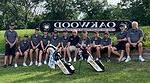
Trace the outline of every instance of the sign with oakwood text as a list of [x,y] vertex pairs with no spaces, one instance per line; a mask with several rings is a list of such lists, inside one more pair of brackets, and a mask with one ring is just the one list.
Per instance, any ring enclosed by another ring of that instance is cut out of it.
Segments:
[[82,30],[89,31],[98,31],[102,32],[106,31],[115,32],[121,31],[120,30],[119,26],[123,24],[126,25],[127,28],[130,28],[131,26],[131,22],[129,21],[104,21],[98,20],[100,21],[43,21],[40,25],[41,30],[43,31],[47,29],[47,30],[51,32],[55,30],[60,31],[65,31],[63,30],[72,31],[73,29],[77,29],[79,31],[84,31]]

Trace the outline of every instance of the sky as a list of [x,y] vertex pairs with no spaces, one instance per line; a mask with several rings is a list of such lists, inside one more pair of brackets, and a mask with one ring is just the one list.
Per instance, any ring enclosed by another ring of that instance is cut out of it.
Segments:
[[121,0],[107,0],[108,2],[108,4],[117,5],[117,3],[121,2],[119,1]]

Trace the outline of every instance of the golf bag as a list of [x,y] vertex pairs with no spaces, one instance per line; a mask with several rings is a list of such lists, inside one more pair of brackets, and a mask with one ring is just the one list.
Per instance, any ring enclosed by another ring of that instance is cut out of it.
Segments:
[[88,52],[87,49],[84,48],[80,50],[82,50],[82,55],[83,59],[86,59],[89,64],[98,72],[104,72],[105,70],[104,66],[102,62],[98,60],[95,61],[92,56],[91,53]]
[[56,65],[61,69],[64,74],[69,75],[73,74],[75,70],[75,69],[71,63],[65,63],[61,60],[61,56],[59,52],[57,52],[57,48],[55,46],[51,45],[50,44],[51,53],[50,51],[49,62],[48,64],[50,68],[55,68],[55,64]]

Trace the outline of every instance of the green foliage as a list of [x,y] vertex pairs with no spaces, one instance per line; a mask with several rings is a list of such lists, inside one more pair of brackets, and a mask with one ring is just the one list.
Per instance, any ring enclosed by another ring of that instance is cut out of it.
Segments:
[[34,66],[28,67],[24,67],[20,66],[17,68],[12,67],[6,68],[0,68],[0,77],[1,83],[121,83],[119,82],[126,83],[149,83],[150,79],[149,80],[150,74],[149,75],[150,71],[149,72],[150,67],[149,65],[150,61],[148,59],[148,61],[141,63],[137,61],[132,61],[128,63],[119,63],[115,61],[108,62],[104,62],[105,68],[106,66],[106,71],[104,72],[95,72],[91,66],[84,61],[81,62],[81,66],[80,71],[79,73],[79,66],[80,62],[74,63],[72,64],[74,65],[76,70],[74,74],[72,75],[64,75],[61,70],[57,67],[55,70],[51,69],[46,65],[42,65],[41,67]]

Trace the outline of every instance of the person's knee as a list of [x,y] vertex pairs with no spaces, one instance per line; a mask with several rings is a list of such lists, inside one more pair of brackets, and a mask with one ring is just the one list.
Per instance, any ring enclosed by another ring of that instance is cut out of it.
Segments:
[[100,47],[96,47],[96,51],[100,51]]
[[144,44],[140,43],[139,42],[138,47],[143,47],[143,45]]
[[20,55],[20,53],[18,52],[16,52],[16,56]]
[[127,42],[126,47],[129,48],[130,46],[129,42],[128,44]]

